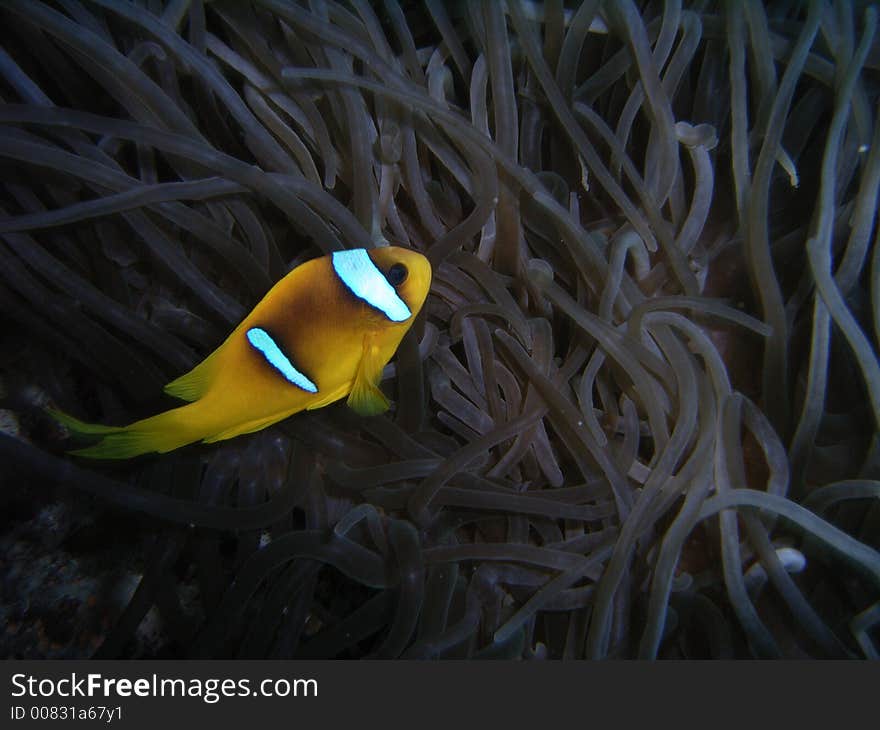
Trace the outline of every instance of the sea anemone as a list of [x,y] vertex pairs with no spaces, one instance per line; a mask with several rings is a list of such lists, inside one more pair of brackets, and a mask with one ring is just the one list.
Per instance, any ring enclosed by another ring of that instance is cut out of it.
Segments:
[[[104,550],[87,570],[91,604],[70,608],[71,631],[50,646],[6,628],[7,656],[443,658],[880,657],[880,441],[880,250],[876,218],[880,165],[877,11],[864,3],[569,2],[235,1],[6,0],[0,7],[0,183],[0,304],[2,312],[4,539],[19,546],[3,567],[7,592],[39,592],[47,579],[28,575],[27,561]],[[44,413],[50,405],[87,419],[116,425],[167,406],[160,389],[208,354],[275,281],[296,264],[332,250],[392,244],[420,249],[435,266],[429,302],[384,375],[395,408],[384,416],[360,418],[341,405],[299,415],[251,436],[107,466],[67,456],[66,433]],[[8,626],[62,620],[38,603],[4,606]],[[80,515],[54,540],[38,539],[48,503]]]

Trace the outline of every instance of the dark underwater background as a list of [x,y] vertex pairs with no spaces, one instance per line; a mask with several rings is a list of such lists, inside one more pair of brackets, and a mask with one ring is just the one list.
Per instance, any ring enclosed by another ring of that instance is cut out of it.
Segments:
[[[9,658],[273,657],[278,658],[878,658],[880,654],[880,365],[880,228],[876,221],[880,163],[878,9],[866,2],[596,2],[305,1],[5,0],[0,8],[0,654]],[[390,244],[422,250],[434,264],[433,290],[381,385],[394,404],[386,415],[361,419],[340,403],[229,441],[119,462],[81,460],[65,453],[80,444],[45,412],[51,406],[88,421],[120,425],[174,406],[161,387],[206,357],[277,280],[302,261],[339,249]]]

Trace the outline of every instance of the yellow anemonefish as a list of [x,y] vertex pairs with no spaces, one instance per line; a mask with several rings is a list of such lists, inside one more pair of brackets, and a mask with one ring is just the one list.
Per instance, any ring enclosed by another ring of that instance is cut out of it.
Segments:
[[390,405],[378,386],[383,370],[422,307],[431,283],[431,263],[416,251],[395,247],[339,251],[301,264],[279,281],[213,353],[188,373],[166,385],[166,393],[191,403],[119,428],[86,423],[54,410],[51,414],[75,433],[104,436],[98,444],[71,453],[98,458],[126,458],[149,452],[166,452],[197,441],[214,442],[257,431],[300,411],[320,408],[348,395],[348,405],[360,415],[383,413]]

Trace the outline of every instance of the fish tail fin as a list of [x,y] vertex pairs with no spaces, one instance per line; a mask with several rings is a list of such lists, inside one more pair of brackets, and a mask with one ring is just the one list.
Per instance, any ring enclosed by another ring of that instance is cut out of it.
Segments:
[[103,437],[96,443],[85,448],[69,451],[72,455],[103,459],[125,459],[152,452],[164,453],[201,439],[208,433],[202,425],[197,412],[192,412],[195,403],[158,414],[123,427],[115,427],[83,422],[59,411],[50,411],[51,415],[76,435],[93,436],[97,435]]
[[99,435],[112,433],[120,429],[115,427],[85,422],[78,419],[57,409],[47,408],[46,412],[56,421],[67,428],[71,433],[79,435]]

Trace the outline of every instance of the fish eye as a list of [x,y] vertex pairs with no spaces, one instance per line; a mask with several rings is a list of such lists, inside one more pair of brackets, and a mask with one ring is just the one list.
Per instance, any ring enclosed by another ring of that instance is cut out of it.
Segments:
[[396,263],[391,266],[387,273],[386,277],[390,284],[395,287],[401,284],[406,280],[408,273],[407,267],[401,263]]

